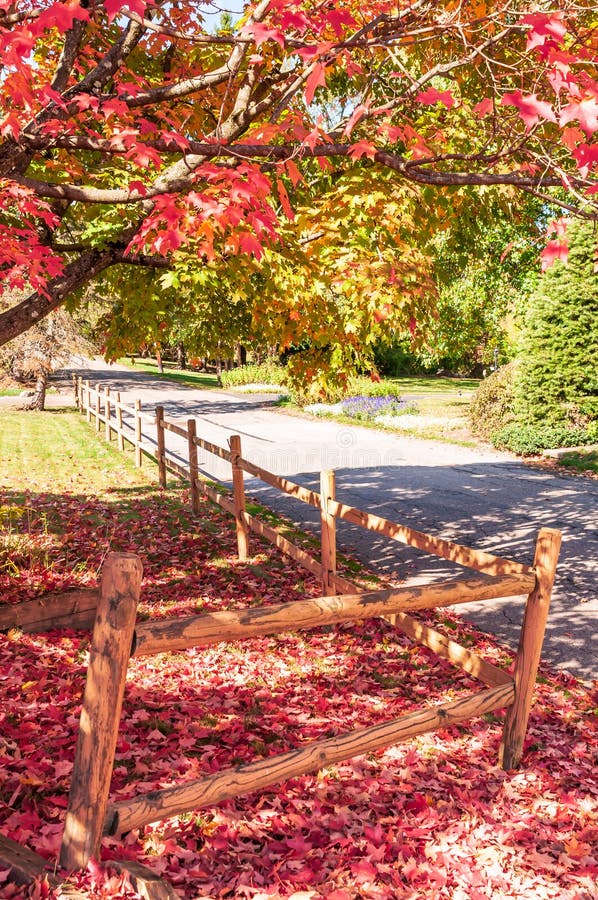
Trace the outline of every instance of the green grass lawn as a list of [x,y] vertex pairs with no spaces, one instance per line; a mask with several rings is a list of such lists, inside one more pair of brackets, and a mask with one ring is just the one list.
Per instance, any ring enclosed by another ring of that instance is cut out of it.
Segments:
[[456,391],[469,392],[474,393],[481,380],[473,378],[464,378],[437,376],[405,376],[394,378],[387,378],[383,380],[397,386],[400,393],[408,396],[423,393],[427,395],[452,394]]
[[135,358],[135,364],[132,363],[130,357],[124,357],[117,360],[119,364],[126,365],[135,370],[146,372],[156,377],[162,378],[184,384],[197,389],[219,389],[216,375],[212,373],[202,373],[179,369],[172,363],[165,361],[163,365],[164,369],[163,373],[159,373],[156,360]]
[[156,467],[148,462],[145,469],[138,469],[134,466],[132,452],[118,452],[115,444],[109,445],[96,435],[81,415],[72,410],[55,409],[42,412],[4,410],[0,412],[0,457],[3,461],[0,476],[0,489],[9,485],[21,485],[23,491],[46,491],[51,484],[53,491],[82,492],[90,489],[100,493],[117,488],[131,488],[155,481]]
[[570,470],[584,474],[591,474],[598,475],[598,450],[595,448],[589,448],[586,450],[573,451],[563,456],[559,461],[560,465]]
[[[446,419],[448,425],[456,428],[468,430],[467,416],[470,402],[479,384],[479,379],[465,378],[423,377],[414,377],[391,379],[387,379],[397,390],[401,397],[415,402],[422,416]],[[431,431],[438,430],[439,425],[427,426]]]

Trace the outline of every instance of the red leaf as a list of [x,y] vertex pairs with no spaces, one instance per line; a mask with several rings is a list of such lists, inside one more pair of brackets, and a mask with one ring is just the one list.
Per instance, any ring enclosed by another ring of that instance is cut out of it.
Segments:
[[277,188],[281,204],[284,212],[287,218],[292,221],[295,217],[295,214],[292,208],[289,197],[283,182],[279,179],[277,182]]
[[578,103],[574,102],[569,104],[562,109],[559,122],[561,126],[574,120],[579,121],[582,128],[588,136],[588,137],[598,130],[598,102],[596,98],[591,97]]
[[553,240],[549,242],[541,253],[541,269],[543,273],[558,259],[565,263],[567,262],[568,256],[568,244],[564,241]]
[[322,86],[326,87],[325,66],[321,63],[315,63],[314,67],[306,81],[304,97],[305,95],[305,104],[310,105],[313,99],[317,87]]
[[518,109],[520,116],[525,123],[528,131],[542,119],[555,122],[557,121],[552,107],[548,102],[537,99],[536,93],[532,94],[524,95],[519,91],[503,95],[501,102],[502,106],[513,105]]
[[375,145],[368,141],[363,140],[353,144],[349,152],[350,157],[353,159],[358,159],[366,156],[371,159],[374,159],[377,149]]
[[285,36],[283,31],[277,28],[269,28],[262,23],[257,22],[253,22],[241,28],[241,33],[252,35],[258,47],[267,40],[272,40],[278,43],[284,50],[285,42]]
[[477,116],[481,118],[485,116],[493,113],[494,109],[494,101],[490,98],[485,98],[474,106],[472,112]]
[[285,168],[294,188],[295,186],[304,179],[302,174],[296,165],[292,160],[287,160],[285,163]]
[[576,159],[580,172],[584,178],[589,174],[590,170],[598,165],[598,145],[582,144],[572,151],[572,156]]
[[563,12],[555,12],[550,14],[538,13],[531,13],[524,16],[521,21],[523,25],[530,25],[527,42],[527,50],[542,46],[549,40],[561,43],[565,35],[567,30],[563,23]]
[[433,105],[440,102],[448,109],[451,109],[457,103],[450,91],[439,91],[432,87],[420,93],[416,96],[416,102],[426,105]]

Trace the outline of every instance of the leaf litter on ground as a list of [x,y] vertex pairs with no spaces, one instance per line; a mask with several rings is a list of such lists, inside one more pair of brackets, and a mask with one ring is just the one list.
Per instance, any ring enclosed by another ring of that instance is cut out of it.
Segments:
[[[497,766],[501,716],[491,715],[289,780],[274,787],[132,831],[122,840],[104,839],[102,860],[66,880],[95,897],[136,897],[123,876],[110,869],[110,859],[136,859],[171,882],[181,897],[208,900],[215,898],[364,900],[402,897],[477,900],[530,897],[589,900],[598,896],[597,697],[570,675],[541,670],[521,770],[507,774]],[[475,682],[380,619],[131,660],[111,791],[114,801],[283,752],[305,743],[374,724],[475,689]],[[3,603],[13,603],[54,591],[96,584],[107,551],[139,552],[145,569],[139,615],[145,619],[282,602],[321,594],[316,580],[254,538],[252,559],[238,562],[231,518],[206,502],[197,518],[189,513],[186,492],[147,487],[92,495],[28,493],[28,540],[43,544],[45,554],[30,554],[29,565],[0,569]],[[90,634],[64,630],[28,636],[15,629],[1,635],[0,832],[54,861],[58,856],[73,761]],[[447,610],[423,618],[501,666],[509,666],[510,653]],[[60,891],[42,880],[27,889],[11,885],[0,868],[1,897],[60,897]],[[2,505],[24,501],[22,496],[4,489]]]

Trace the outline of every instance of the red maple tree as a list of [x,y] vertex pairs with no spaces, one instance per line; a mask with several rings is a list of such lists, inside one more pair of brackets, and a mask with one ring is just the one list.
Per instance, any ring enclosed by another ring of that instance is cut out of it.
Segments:
[[[154,0],[0,0],[0,47],[3,63],[3,98],[0,102],[0,269],[5,287],[28,291],[24,300],[0,313],[0,344],[23,332],[108,267],[124,264],[165,269],[182,246],[196,254],[199,264],[217,253],[261,255],[263,245],[277,240],[279,217],[293,215],[289,196],[307,165],[385,167],[400,182],[440,190],[474,187],[525,191],[548,197],[575,214],[595,215],[598,109],[593,1],[562,0],[558,10],[540,10],[525,0],[505,4],[487,0],[373,0],[332,3],[307,0],[262,0],[246,4],[240,23],[210,34],[202,17],[211,4],[189,0],[174,4]],[[562,244],[552,241],[547,254],[563,255]]]

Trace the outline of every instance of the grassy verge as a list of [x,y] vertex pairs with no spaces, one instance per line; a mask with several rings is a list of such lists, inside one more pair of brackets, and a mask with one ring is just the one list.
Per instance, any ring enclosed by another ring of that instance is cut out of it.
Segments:
[[2,424],[0,428],[0,455],[3,463],[0,478],[0,487],[19,486],[22,494],[37,490],[70,491],[90,491],[102,493],[117,486],[129,488],[138,485],[147,485],[154,469],[136,470],[132,461],[132,453],[121,453],[95,436],[84,419],[74,411],[56,409],[43,412],[25,412],[7,410],[0,413]]
[[578,473],[598,475],[598,450],[594,448],[586,451],[573,451],[562,456],[559,461],[559,465]]
[[124,357],[117,360],[118,363],[129,367],[134,370],[146,372],[153,375],[158,378],[162,378],[190,386],[199,389],[219,389],[216,375],[211,373],[202,373],[179,369],[173,364],[165,361],[163,365],[164,371],[160,374],[156,361],[151,359],[136,359],[134,365],[129,357]]
[[[468,446],[476,446],[480,443],[470,431],[468,420],[469,405],[479,383],[476,379],[463,378],[421,377],[383,379],[382,384],[388,386],[388,394],[398,394],[401,398],[414,403],[419,411],[417,416],[405,416],[399,425],[382,425],[376,422],[359,421],[353,418],[340,415],[327,416],[344,424],[356,424],[377,429],[382,428],[398,433],[426,439],[443,441]],[[290,402],[282,400],[279,405],[290,411],[298,408]]]

